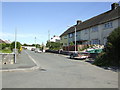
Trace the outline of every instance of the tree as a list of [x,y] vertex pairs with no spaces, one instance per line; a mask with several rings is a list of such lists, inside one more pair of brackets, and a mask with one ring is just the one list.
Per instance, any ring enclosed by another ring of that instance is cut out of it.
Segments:
[[[18,52],[20,52],[21,44],[20,42],[16,42],[16,47],[18,50]],[[10,46],[11,50],[12,50],[12,52],[15,47],[15,42],[12,42]]]
[[28,44],[24,43],[23,46],[28,46]]
[[57,50],[61,49],[62,44],[59,42],[47,42],[46,47],[49,47],[50,50]]
[[33,46],[35,46],[35,44],[30,45]]
[[0,45],[0,49],[5,49],[6,47],[10,47],[10,44],[5,43],[1,43]]
[[40,44],[36,44],[36,48],[40,48]]
[[70,45],[74,45],[74,43],[72,42],[70,42]]
[[103,53],[98,56],[94,63],[95,64],[101,66],[116,66],[120,65],[120,58],[119,51],[120,53],[119,49],[120,50],[119,44],[120,46],[120,27],[117,28],[108,36],[107,40],[108,40],[103,52]]

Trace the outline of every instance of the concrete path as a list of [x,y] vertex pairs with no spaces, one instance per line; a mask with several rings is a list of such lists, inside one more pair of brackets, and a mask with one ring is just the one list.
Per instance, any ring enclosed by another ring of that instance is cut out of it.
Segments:
[[2,67],[1,65],[0,71],[12,71],[25,70],[29,70],[34,68],[38,66],[37,65],[28,54],[27,54],[25,50],[23,50],[20,55],[17,55],[17,59],[15,64],[2,64]]

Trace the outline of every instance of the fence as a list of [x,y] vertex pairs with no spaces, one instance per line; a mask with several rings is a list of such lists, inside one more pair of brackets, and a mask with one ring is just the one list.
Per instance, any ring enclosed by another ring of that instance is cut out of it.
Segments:
[[[75,51],[75,45],[71,45],[73,46],[64,46],[63,49],[65,51]],[[88,45],[76,45],[76,50],[78,51],[88,47]]]

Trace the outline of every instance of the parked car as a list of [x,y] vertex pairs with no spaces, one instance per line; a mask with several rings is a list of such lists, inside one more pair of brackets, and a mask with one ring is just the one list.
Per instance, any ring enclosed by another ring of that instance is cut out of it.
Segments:
[[71,53],[70,54],[70,59],[85,59],[90,57],[90,53],[86,52],[75,52],[77,53],[73,52]]
[[35,48],[32,48],[31,51],[35,51]]
[[42,51],[41,50],[37,48],[36,50],[35,48],[35,53],[41,53]]

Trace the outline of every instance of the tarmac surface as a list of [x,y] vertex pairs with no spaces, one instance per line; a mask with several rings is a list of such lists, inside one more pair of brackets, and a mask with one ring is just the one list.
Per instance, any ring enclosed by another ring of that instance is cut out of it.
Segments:
[[[109,70],[104,69],[91,64],[82,60],[77,60],[69,59],[67,56],[49,53],[35,53],[32,51],[27,50],[23,50],[22,54],[18,58],[22,61],[17,62],[19,65],[15,64],[17,65],[12,66],[13,69],[13,67],[21,69],[21,67],[25,69],[27,67],[33,67],[37,66],[39,68],[31,70],[17,71],[3,72],[2,73],[2,87],[5,88],[118,88],[118,72],[116,72]],[[20,58],[25,59],[23,60],[22,60]],[[6,67],[8,67],[7,66],[3,66]],[[12,67],[8,66],[9,67],[11,68]],[[22,64],[23,63],[25,64]]]

